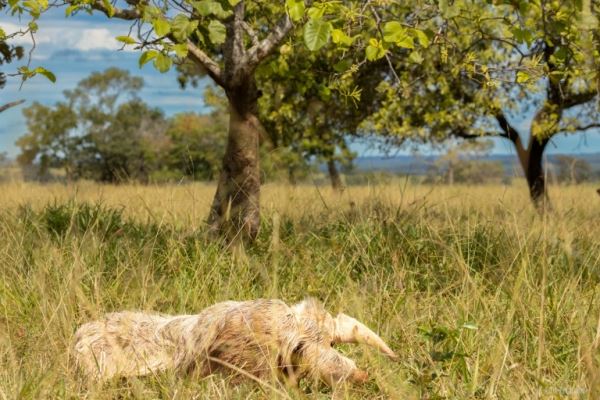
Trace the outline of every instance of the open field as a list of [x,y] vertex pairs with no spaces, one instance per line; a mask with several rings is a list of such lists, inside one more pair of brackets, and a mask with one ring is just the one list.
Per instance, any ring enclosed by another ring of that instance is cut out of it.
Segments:
[[400,181],[386,186],[350,187],[339,197],[325,188],[265,185],[263,195],[264,220],[258,243],[245,251],[229,251],[205,238],[203,225],[214,190],[212,185],[153,186],[80,184],[75,186],[10,183],[0,185],[0,399],[82,398],[197,399],[328,398],[327,390],[284,394],[274,381],[263,387],[251,384],[233,388],[217,376],[198,381],[169,374],[115,382],[99,387],[86,387],[69,361],[69,344],[77,326],[106,312],[125,309],[155,310],[167,313],[193,313],[219,300],[277,297],[291,303],[310,295],[320,298],[332,312],[343,311],[358,318],[376,330],[400,356],[400,362],[392,362],[362,346],[344,346],[341,350],[370,372],[372,381],[347,393],[348,398],[433,399],[600,398],[600,199],[593,185],[550,187],[553,211],[542,217],[531,208],[525,185],[518,182],[511,186],[416,186]]

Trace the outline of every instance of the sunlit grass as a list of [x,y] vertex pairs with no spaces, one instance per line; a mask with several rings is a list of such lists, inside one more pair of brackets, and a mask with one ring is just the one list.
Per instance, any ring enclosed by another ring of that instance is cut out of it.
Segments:
[[[91,387],[84,385],[69,359],[69,346],[76,326],[109,311],[127,309],[154,310],[167,313],[193,313],[219,300],[277,297],[291,303],[310,295],[320,298],[332,312],[342,310],[360,319],[378,331],[401,356],[401,362],[390,362],[364,347],[346,346],[340,349],[370,371],[372,382],[347,393],[349,398],[449,398],[598,398],[600,375],[600,200],[593,185],[551,187],[552,212],[542,217],[532,209],[522,182],[509,186],[418,186],[400,180],[386,186],[350,187],[340,196],[323,187],[266,185],[262,196],[264,220],[257,244],[242,251],[228,251],[206,239],[203,230],[214,189],[212,185],[120,186],[7,183],[0,188],[0,399],[79,398],[224,398],[233,399],[285,397],[277,390],[251,384],[235,387],[216,376],[201,380],[167,374]],[[330,392],[314,392],[306,394],[290,393],[289,397],[325,398]]]

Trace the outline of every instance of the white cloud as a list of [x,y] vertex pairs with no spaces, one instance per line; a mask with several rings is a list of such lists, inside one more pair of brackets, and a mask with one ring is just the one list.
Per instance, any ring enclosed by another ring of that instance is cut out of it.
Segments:
[[[20,30],[25,28],[10,22],[0,22],[0,26],[5,32],[9,36],[19,31]],[[31,44],[31,39],[30,35],[18,35],[12,38],[10,42],[16,44],[23,45],[27,45]]]
[[[59,22],[50,20],[48,24],[40,23],[40,29],[35,35],[35,40],[40,50],[47,50],[51,53],[58,50],[68,49],[88,52],[98,50],[117,50],[123,46],[114,37],[127,33],[127,27],[119,25],[115,26],[111,29],[100,27],[90,27],[81,23],[66,21]],[[11,43],[27,46],[31,46],[32,40],[30,35],[17,36],[12,39]],[[13,23],[0,21],[0,26],[9,34],[19,31],[21,27]],[[130,47],[124,50],[132,50]]]
[[113,35],[108,29],[102,28],[93,28],[91,29],[84,29],[74,38],[74,43],[70,47],[74,49],[82,51],[99,50],[115,50],[120,48],[121,46],[116,40]]

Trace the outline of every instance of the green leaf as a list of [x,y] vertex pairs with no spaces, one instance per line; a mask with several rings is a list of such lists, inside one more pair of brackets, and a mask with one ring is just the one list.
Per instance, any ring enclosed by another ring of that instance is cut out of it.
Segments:
[[162,53],[158,53],[153,63],[157,70],[161,72],[162,73],[167,72],[170,68],[172,64],[172,62],[171,58],[166,55]]
[[353,39],[347,35],[346,34],[345,32],[339,29],[333,29],[331,33],[332,41],[336,44],[340,44],[346,46],[351,46],[353,42]]
[[109,18],[112,18],[114,15],[114,8],[110,2],[109,0],[102,0],[103,5]]
[[450,5],[448,4],[448,0],[439,0],[438,3],[439,8],[442,13],[443,17],[449,19],[457,16],[460,14],[460,10],[458,6],[456,4]]
[[181,58],[183,58],[187,57],[188,53],[188,49],[187,44],[183,43],[182,44],[178,44],[173,46],[173,49],[177,56]]
[[385,56],[386,50],[382,45],[377,39],[369,39],[369,45],[365,48],[365,53],[367,60],[372,61],[378,60]]
[[339,62],[334,65],[334,70],[339,73],[341,73],[347,71],[352,65],[352,61],[347,59],[346,59]]
[[231,11],[224,10],[222,5],[218,2],[213,0],[202,0],[200,1],[196,1],[192,3],[194,8],[201,16],[205,16],[214,15],[220,18],[225,18],[231,14]]
[[279,50],[280,54],[285,56],[286,55],[290,54],[293,51],[292,46],[291,46],[287,43],[280,46]]
[[308,9],[307,13],[309,18],[312,19],[320,19],[324,16],[325,12],[325,7],[318,3],[316,3],[316,4]]
[[44,76],[53,83],[57,82],[56,81],[56,78],[54,74],[50,71],[42,67],[36,67],[34,71],[35,73],[40,74]]
[[305,7],[304,0],[286,0],[286,5],[290,18],[295,22],[300,21],[304,17]]
[[397,21],[388,22],[384,25],[383,34],[383,38],[385,42],[391,43],[395,43],[404,39],[407,35],[406,29]]
[[129,36],[117,36],[116,39],[118,41],[127,44],[134,44],[136,43],[135,39],[134,39]]
[[410,61],[417,64],[421,64],[424,60],[423,56],[417,51],[412,51],[409,57],[409,61]]
[[405,37],[405,38],[395,43],[398,47],[410,49],[414,49],[414,41],[412,37],[408,36]]
[[415,37],[416,37],[420,44],[423,48],[428,48],[430,44],[430,40],[428,35],[423,31],[418,29],[413,29],[413,33]]
[[525,43],[525,42],[529,45],[531,45],[533,38],[532,32],[526,29],[521,29],[520,27],[516,26],[511,31],[512,34],[516,41],[521,44]]
[[40,15],[41,9],[39,4],[35,1],[31,0],[27,0],[22,3],[25,8],[28,9],[30,14],[35,17],[39,17]]
[[382,57],[378,57],[379,48],[370,45],[366,47],[365,52],[367,60],[372,61],[376,60]]
[[192,21],[196,24],[192,24],[186,16],[182,14],[177,14],[179,15],[175,16],[171,22],[171,31],[175,37],[178,41],[183,42],[194,30],[197,25],[198,21]]
[[213,7],[214,2],[205,0],[204,1],[194,2],[193,5],[194,9],[202,16],[207,16],[212,14],[214,5]]
[[161,11],[158,7],[154,6],[145,6],[143,10],[143,20],[147,22],[151,22],[153,20],[161,17],[162,16],[162,12]]
[[527,83],[530,79],[530,78],[529,74],[523,71],[518,71],[516,77],[517,84],[518,83]]
[[0,40],[4,39],[6,36],[6,34],[4,30],[0,27]]
[[156,58],[159,53],[155,50],[150,50],[143,53],[142,54],[139,59],[139,66],[140,68],[147,63],[152,60]]
[[209,38],[212,43],[216,45],[221,44],[225,42],[226,34],[226,28],[220,21],[216,20],[212,20],[208,26],[209,34]]
[[331,34],[332,27],[330,23],[319,18],[314,18],[316,19],[311,19],[305,24],[303,33],[304,41],[308,49],[312,51],[316,51],[323,47],[329,41]]
[[563,46],[559,46],[555,52],[553,54],[556,59],[561,62],[564,62],[568,55],[568,51],[567,47]]
[[413,49],[414,47],[414,41],[412,37],[408,35],[407,31],[400,23],[395,21],[392,21],[385,24],[383,34],[385,42],[391,43],[395,43],[399,47]]
[[232,6],[236,6],[241,0],[228,0],[229,4]]
[[171,28],[169,23],[167,20],[160,18],[162,19],[157,19],[153,20],[152,24],[154,28],[154,30],[157,36],[162,37],[166,35],[170,32]]
[[65,15],[66,17],[70,16],[76,11],[80,8],[80,4],[75,4],[68,6],[65,10]]

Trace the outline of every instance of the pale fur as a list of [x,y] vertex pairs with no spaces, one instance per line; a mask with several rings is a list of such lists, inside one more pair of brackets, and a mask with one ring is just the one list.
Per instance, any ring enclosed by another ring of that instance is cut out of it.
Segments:
[[251,301],[229,301],[216,304],[205,309],[197,315],[170,316],[138,312],[121,312],[108,314],[100,320],[84,324],[76,331],[74,349],[75,359],[86,375],[96,380],[105,380],[117,376],[137,376],[171,370],[203,376],[219,371],[238,376],[251,376],[263,380],[275,377],[292,384],[297,384],[302,377],[320,380],[332,386],[344,381],[365,382],[367,373],[359,369],[353,361],[337,352],[332,346],[337,343],[356,342],[370,344],[394,359],[395,353],[372,331],[353,318],[341,313],[335,319],[315,300],[309,299],[290,307],[281,301],[260,299]]

